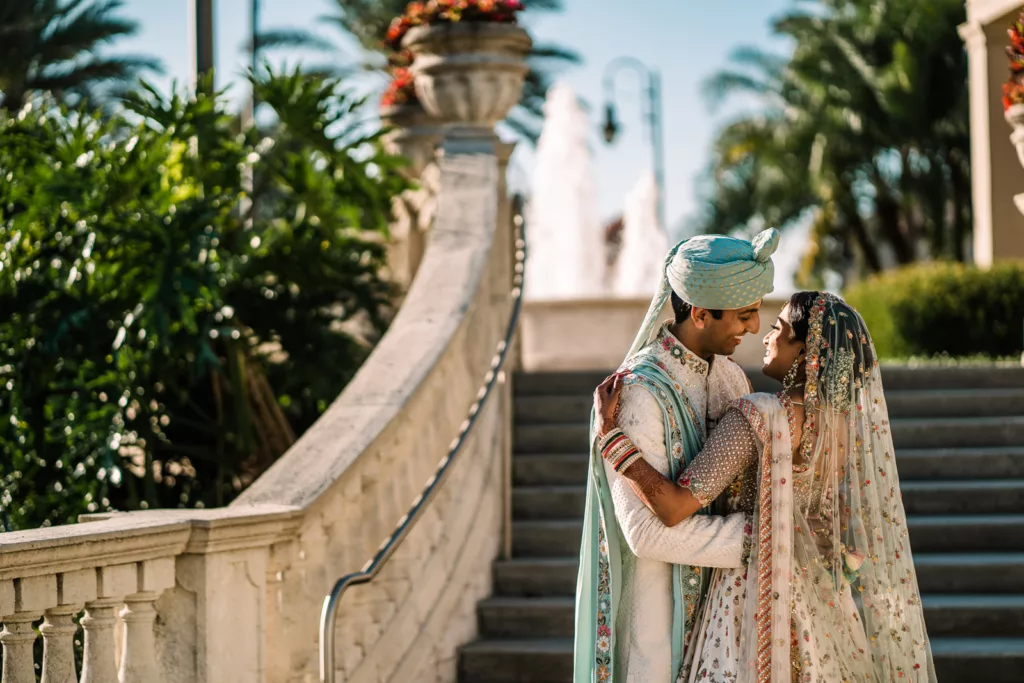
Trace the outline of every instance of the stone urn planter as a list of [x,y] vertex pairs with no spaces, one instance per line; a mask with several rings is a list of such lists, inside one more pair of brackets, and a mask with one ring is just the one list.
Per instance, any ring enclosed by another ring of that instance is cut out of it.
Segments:
[[1014,104],[1005,110],[1005,119],[1009,123],[1013,130],[1009,138],[1017,150],[1019,162],[1024,166],[1024,104]]
[[436,149],[442,138],[442,130],[438,123],[423,107],[419,102],[398,105],[382,106],[380,113],[382,127],[393,129],[386,134],[384,140],[394,154],[404,157],[410,162],[404,172],[411,178],[418,178],[426,167],[435,157]]
[[495,124],[504,118],[521,97],[523,82],[528,69],[525,59],[533,44],[527,32],[515,24],[464,21],[457,23],[421,26],[410,29],[402,42],[414,55],[412,68],[418,97],[427,112],[445,126],[449,135],[470,136],[492,136]]
[[[1024,168],[1024,104],[1014,104],[1006,109],[1004,113],[1006,121],[1009,123],[1013,130],[1010,136],[1010,140],[1017,152],[1019,162]],[[1024,215],[1024,192],[1014,196],[1014,202],[1020,212]]]

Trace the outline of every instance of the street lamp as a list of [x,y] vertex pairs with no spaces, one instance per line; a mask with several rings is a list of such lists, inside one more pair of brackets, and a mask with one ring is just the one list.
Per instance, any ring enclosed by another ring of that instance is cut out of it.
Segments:
[[615,77],[622,68],[632,68],[642,80],[646,80],[647,121],[649,130],[655,179],[658,195],[657,212],[661,229],[667,233],[667,227],[665,213],[664,157],[662,131],[662,110],[660,90],[660,73],[632,57],[620,57],[607,64],[604,77],[604,86],[606,102],[605,111],[605,120],[602,130],[603,136],[608,145],[613,143],[621,128],[616,119],[615,110]]

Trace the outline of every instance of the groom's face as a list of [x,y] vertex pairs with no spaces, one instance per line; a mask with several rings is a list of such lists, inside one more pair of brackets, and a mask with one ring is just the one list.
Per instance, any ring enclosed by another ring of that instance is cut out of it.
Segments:
[[759,310],[761,306],[761,300],[755,304],[741,309],[723,310],[720,318],[715,318],[709,311],[702,309],[694,309],[694,313],[700,317],[701,321],[698,327],[701,331],[704,348],[718,355],[732,355],[741,342],[743,337],[748,334],[756,334],[760,328]]

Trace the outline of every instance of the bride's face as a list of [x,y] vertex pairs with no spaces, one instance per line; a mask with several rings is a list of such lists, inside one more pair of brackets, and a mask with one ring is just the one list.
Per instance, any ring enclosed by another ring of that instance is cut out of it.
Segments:
[[[781,382],[798,358],[802,359],[805,348],[804,342],[798,341],[793,338],[793,331],[789,321],[790,308],[788,304],[783,309],[778,319],[772,324],[771,329],[764,339],[766,351],[763,361],[762,373]],[[802,366],[797,379],[803,379],[804,371]]]

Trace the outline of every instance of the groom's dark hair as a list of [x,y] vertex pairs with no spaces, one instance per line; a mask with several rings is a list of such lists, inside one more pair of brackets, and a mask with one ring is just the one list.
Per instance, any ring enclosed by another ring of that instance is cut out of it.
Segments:
[[[671,294],[671,304],[675,317],[675,323],[680,324],[690,317],[691,311],[693,307],[690,303],[684,301],[673,291]],[[721,319],[724,311],[715,309],[708,309],[714,319]]]

